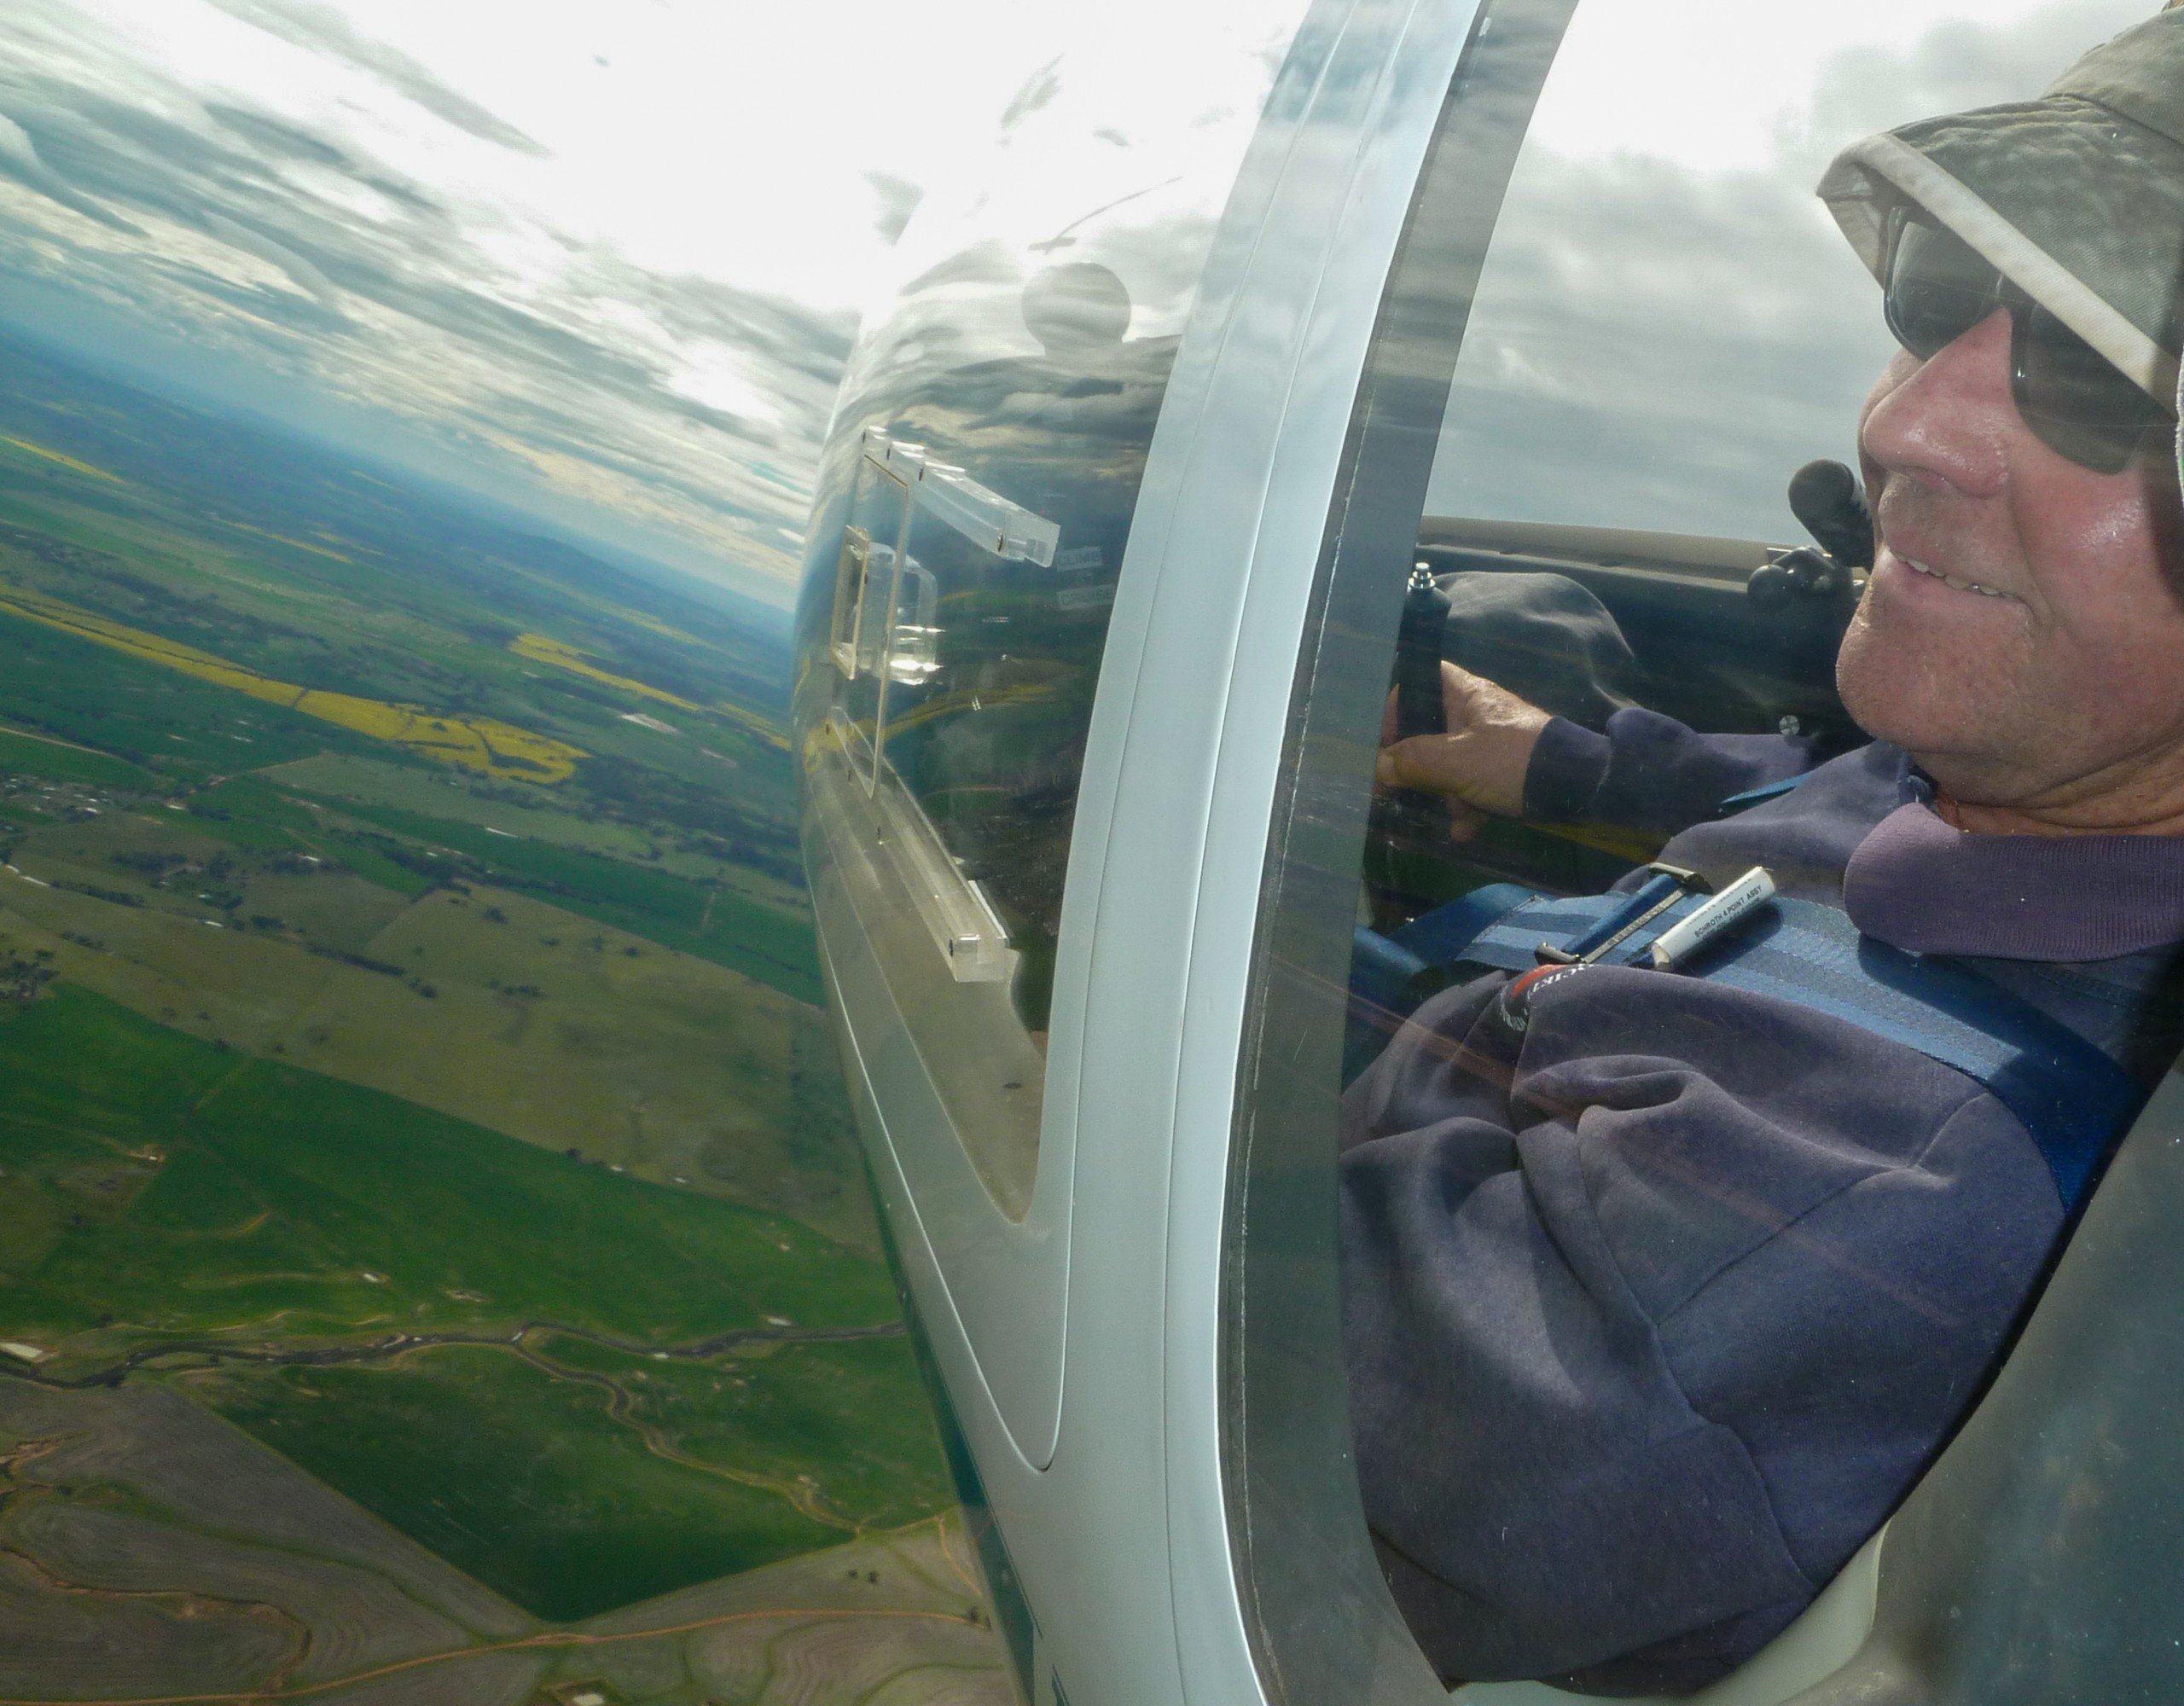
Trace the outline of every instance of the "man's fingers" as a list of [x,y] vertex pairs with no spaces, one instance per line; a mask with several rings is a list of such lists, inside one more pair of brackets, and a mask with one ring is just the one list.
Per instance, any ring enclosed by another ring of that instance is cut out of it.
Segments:
[[1428,792],[1460,797],[1467,788],[1456,736],[1428,734],[1411,737],[1383,747],[1376,758],[1375,781],[1380,786]]
[[1384,717],[1384,743],[1374,771],[1376,786],[1432,792],[1501,816],[1520,816],[1525,779],[1532,752],[1549,715],[1490,681],[1444,662],[1442,678],[1449,732],[1393,740],[1393,728]]
[[1449,838],[1453,843],[1464,844],[1474,839],[1491,815],[1454,798],[1444,799],[1449,818]]
[[1411,750],[1420,740],[1446,737],[1414,737],[1409,740],[1398,742],[1382,747],[1376,758],[1374,781],[1381,788],[1438,791],[1435,780],[1414,758]]
[[1417,763],[1420,749],[1432,750],[1426,743],[1438,742],[1445,748],[1449,737],[1423,736],[1383,749],[1376,759],[1375,791],[1407,789],[1434,792],[1440,796],[1449,820],[1449,840],[1461,844],[1472,840],[1491,815],[1449,791],[1452,786],[1443,767]]

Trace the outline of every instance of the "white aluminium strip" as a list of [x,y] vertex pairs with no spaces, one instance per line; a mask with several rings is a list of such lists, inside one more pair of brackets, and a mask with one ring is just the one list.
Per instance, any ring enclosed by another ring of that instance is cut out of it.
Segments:
[[985,487],[959,469],[928,461],[918,476],[919,502],[929,513],[999,557],[1051,566],[1059,542],[1059,526]]
[[880,842],[891,856],[897,876],[926,926],[952,978],[957,982],[1006,982],[1015,960],[1005,931],[980,886],[962,873],[926,815],[892,773],[883,768],[874,796]]
[[863,436],[863,454],[880,467],[917,488],[921,502],[932,514],[1003,560],[1025,560],[1043,567],[1053,564],[1059,541],[1058,525],[1007,499],[968,476],[962,469],[931,460],[924,446],[896,441],[880,428],[866,428]]

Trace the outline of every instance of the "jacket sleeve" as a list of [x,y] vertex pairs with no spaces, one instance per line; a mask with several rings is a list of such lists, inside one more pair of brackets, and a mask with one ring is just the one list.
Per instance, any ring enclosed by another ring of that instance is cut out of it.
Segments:
[[1692,1689],[1728,1671],[1788,1622],[1886,1515],[1976,1391],[2060,1227],[2060,1209],[2030,1139],[1982,1088],[1946,1068],[1827,1017],[1693,981],[1602,967],[1543,989],[1519,1047],[1473,1024],[1492,984],[1437,996],[1349,1095],[1340,1181],[1345,1323],[1356,1444],[1365,1508],[1394,1589],[1429,1657],[1450,1680],[1548,1679],[1610,1693]]
[[1741,792],[1801,775],[1821,762],[1811,739],[1774,734],[1706,734],[1646,708],[1616,711],[1599,733],[1558,717],[1543,729],[1525,776],[1524,807],[1526,818],[1548,822],[1587,822],[1668,834],[1712,818],[1722,801]]

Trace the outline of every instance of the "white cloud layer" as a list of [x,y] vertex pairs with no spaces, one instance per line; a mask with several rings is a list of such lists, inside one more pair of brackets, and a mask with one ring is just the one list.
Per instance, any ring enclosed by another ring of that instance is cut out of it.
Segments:
[[[0,47],[0,310],[91,356],[166,376],[520,500],[527,492],[559,521],[778,603],[787,601],[809,479],[858,305],[916,196],[994,117],[1032,60],[1014,9],[997,0],[959,0],[952,29],[869,1],[816,9],[602,0],[12,0]],[[880,120],[915,98],[925,115],[915,127]]]
[[1583,0],[1542,93],[1478,284],[1428,500],[1438,514],[1798,543],[1785,493],[1790,473],[1815,456],[1853,460],[1858,408],[1894,346],[1882,321],[1879,293],[1814,191],[1833,154],[1867,134],[1924,117],[2035,96],[2082,52],[2149,14],[2146,0],[1838,0],[1790,6],[1742,0]]

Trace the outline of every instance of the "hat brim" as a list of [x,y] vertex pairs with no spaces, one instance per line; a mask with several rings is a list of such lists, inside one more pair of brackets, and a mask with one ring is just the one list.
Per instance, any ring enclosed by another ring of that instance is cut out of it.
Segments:
[[1932,119],[1867,138],[1838,156],[1818,189],[1862,260],[1879,277],[1887,211],[1902,199],[1914,202],[1944,224],[2169,410],[2178,406],[2178,286],[2184,275],[2184,148],[2091,102],[2064,95]]

